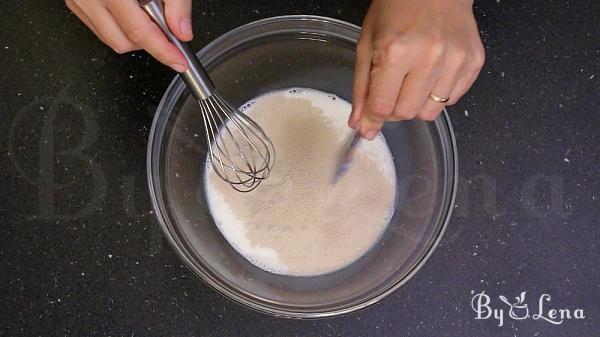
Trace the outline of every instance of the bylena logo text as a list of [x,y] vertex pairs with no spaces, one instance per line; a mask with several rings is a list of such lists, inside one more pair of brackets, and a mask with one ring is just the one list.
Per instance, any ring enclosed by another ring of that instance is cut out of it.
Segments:
[[480,320],[495,319],[500,327],[504,325],[506,312],[508,318],[519,321],[528,319],[544,321],[551,324],[558,325],[562,324],[566,320],[581,320],[585,318],[583,309],[555,308],[551,306],[551,296],[545,293],[540,296],[537,302],[537,308],[533,307],[530,308],[526,302],[526,292],[524,291],[511,302],[503,295],[498,296],[499,301],[492,303],[492,298],[483,291],[477,294],[473,291],[471,291],[472,296],[471,305],[476,314],[475,319]]

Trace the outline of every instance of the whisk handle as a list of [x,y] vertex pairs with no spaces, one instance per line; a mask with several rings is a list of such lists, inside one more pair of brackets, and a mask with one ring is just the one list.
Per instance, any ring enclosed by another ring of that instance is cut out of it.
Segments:
[[139,3],[141,7],[161,29],[167,37],[182,53],[186,59],[189,66],[188,70],[180,74],[192,92],[196,99],[204,100],[210,97],[214,91],[215,87],[208,74],[195,55],[190,49],[188,45],[176,38],[169,28],[166,19],[164,12],[163,0],[141,0]]

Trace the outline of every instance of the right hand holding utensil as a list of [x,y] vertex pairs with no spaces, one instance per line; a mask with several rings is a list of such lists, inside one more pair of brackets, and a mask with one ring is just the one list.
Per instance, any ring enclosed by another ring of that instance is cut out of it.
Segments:
[[468,90],[475,80],[484,62],[484,51],[472,10],[472,0],[373,0],[364,22],[357,49],[357,60],[354,79],[353,110],[348,125],[354,129],[360,121],[360,133],[364,138],[373,139],[386,121],[410,120],[416,117],[425,120],[434,120],[440,113],[446,104],[452,105]]

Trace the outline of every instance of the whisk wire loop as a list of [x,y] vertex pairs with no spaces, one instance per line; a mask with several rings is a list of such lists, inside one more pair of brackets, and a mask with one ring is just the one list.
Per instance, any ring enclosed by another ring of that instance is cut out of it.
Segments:
[[212,167],[219,177],[227,182],[235,189],[242,192],[248,192],[256,188],[262,181],[268,177],[275,161],[275,149],[263,129],[255,122],[237,109],[233,107],[224,99],[220,95],[205,69],[186,43],[181,41],[171,32],[167,23],[162,0],[140,0],[139,5],[150,17],[184,56],[188,64],[188,69],[180,74],[193,95],[199,103],[205,128],[206,139],[209,150],[207,155]]
[[215,172],[222,179],[226,181],[235,189],[241,192],[248,192],[256,188],[262,181],[268,177],[275,161],[275,151],[272,143],[262,128],[254,121],[242,112],[232,106],[220,96],[219,92],[215,92],[208,99],[199,101],[203,118],[207,143],[209,148],[208,157]]

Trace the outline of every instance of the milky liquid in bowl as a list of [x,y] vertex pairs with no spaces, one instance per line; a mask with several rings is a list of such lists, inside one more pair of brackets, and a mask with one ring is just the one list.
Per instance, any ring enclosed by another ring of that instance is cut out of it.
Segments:
[[264,180],[259,187],[248,193],[237,192],[219,177],[208,160],[205,172],[205,182],[208,205],[217,226],[227,240],[238,252],[255,265],[269,272],[298,276],[312,276],[332,272],[347,266],[362,256],[382,235],[393,214],[396,185],[396,173],[391,153],[382,134],[372,141],[361,142],[357,148],[354,160],[346,175],[334,185],[332,181],[339,159],[351,130],[346,126],[352,105],[337,96],[313,89],[290,88],[264,94],[243,105],[242,110],[259,124],[269,136],[275,147],[277,160],[268,179]]

